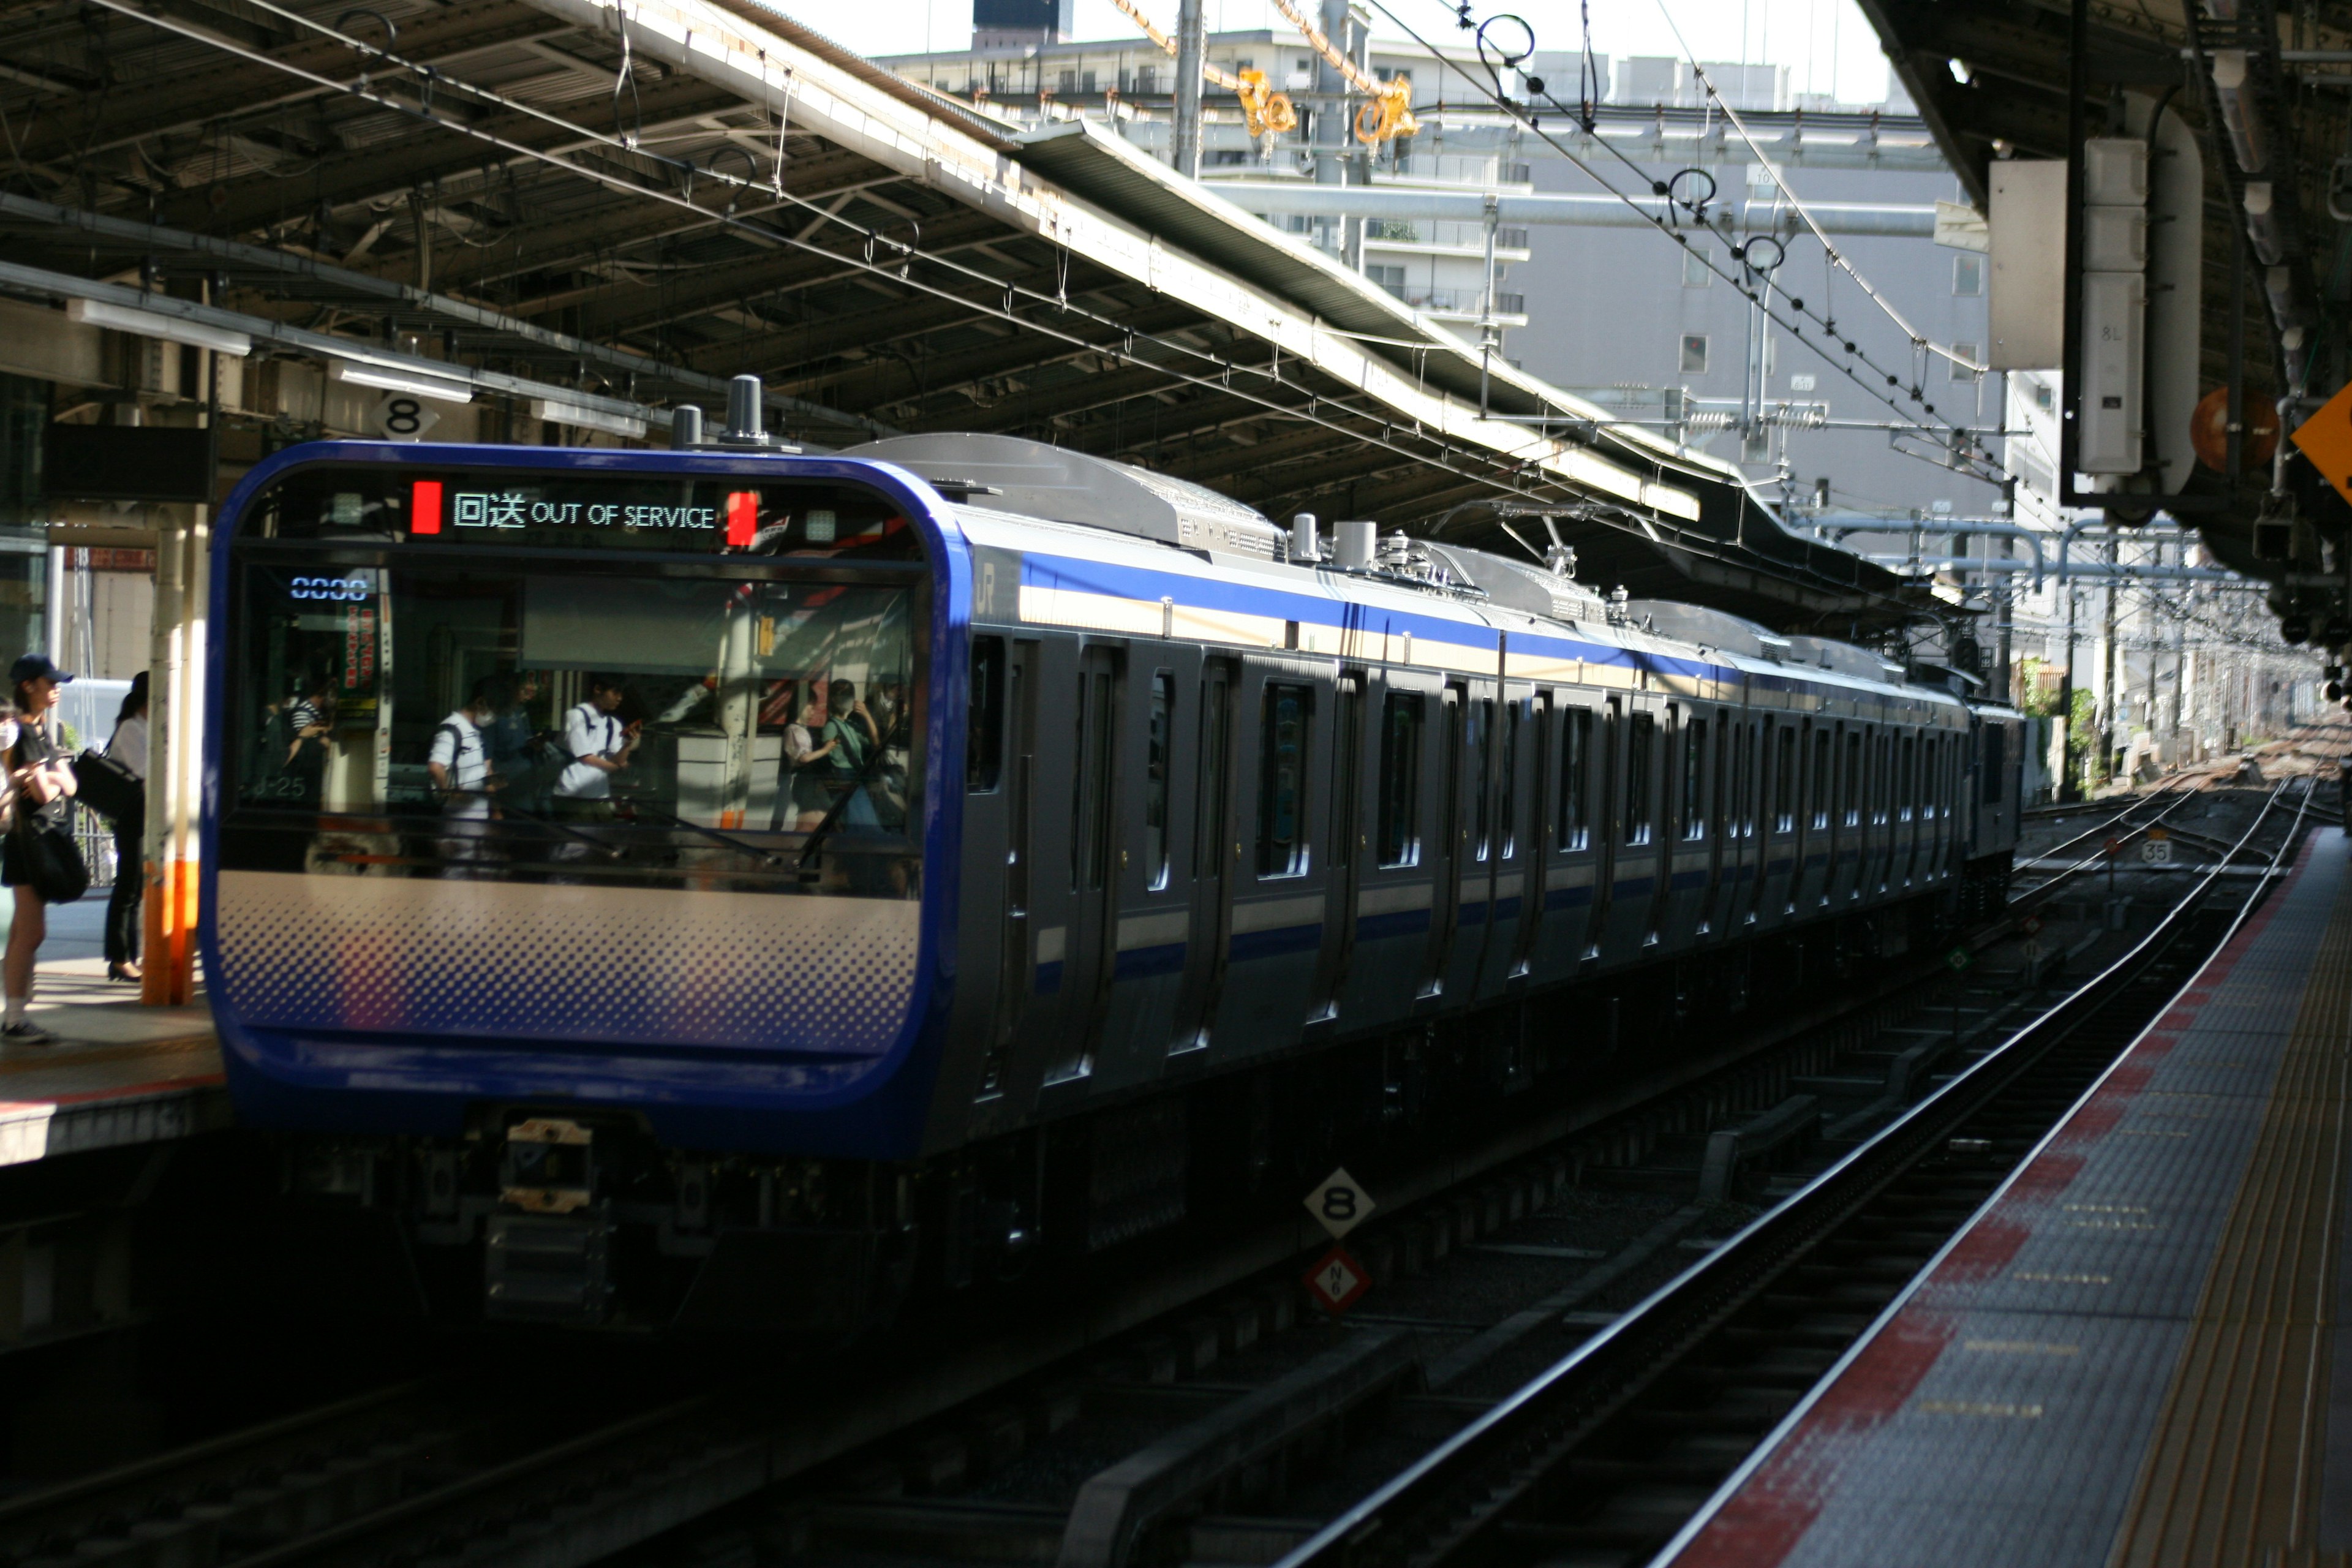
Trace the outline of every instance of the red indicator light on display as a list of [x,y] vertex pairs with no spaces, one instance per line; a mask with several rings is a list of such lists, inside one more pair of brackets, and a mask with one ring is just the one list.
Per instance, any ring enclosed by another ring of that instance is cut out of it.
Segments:
[[751,546],[757,531],[759,499],[757,492],[730,492],[727,499],[727,544],[730,547],[741,548]]
[[440,481],[418,480],[413,486],[411,532],[422,536],[441,532],[443,485]]

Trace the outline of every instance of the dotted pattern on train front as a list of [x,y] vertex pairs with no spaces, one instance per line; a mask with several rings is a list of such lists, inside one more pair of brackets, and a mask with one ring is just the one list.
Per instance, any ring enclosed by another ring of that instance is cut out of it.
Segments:
[[419,1032],[572,1041],[763,1047],[881,1054],[897,1039],[907,1012],[918,960],[919,904],[910,900],[222,871],[215,915],[220,972],[207,977],[236,1019],[271,1028]]

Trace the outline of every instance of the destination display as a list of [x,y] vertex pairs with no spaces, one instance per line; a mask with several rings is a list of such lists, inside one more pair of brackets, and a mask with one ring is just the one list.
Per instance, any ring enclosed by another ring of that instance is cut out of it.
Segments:
[[[920,560],[920,540],[893,501],[876,492],[839,482],[572,470],[550,474],[502,468],[420,473],[416,466],[337,465],[301,468],[281,479],[248,512],[239,537],[356,543],[428,542],[517,548],[585,548],[875,560]],[[354,589],[332,578],[310,590],[323,598],[347,597]]]

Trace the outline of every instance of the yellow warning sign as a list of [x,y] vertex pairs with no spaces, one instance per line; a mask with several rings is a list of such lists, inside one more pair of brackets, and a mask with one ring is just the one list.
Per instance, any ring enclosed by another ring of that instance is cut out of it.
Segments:
[[2352,384],[2348,384],[2313,416],[2292,432],[2291,438],[2314,466],[2348,501],[2352,501]]

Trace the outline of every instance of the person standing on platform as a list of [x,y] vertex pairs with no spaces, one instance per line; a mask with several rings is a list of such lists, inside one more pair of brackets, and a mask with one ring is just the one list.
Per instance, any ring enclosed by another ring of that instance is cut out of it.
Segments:
[[[43,655],[27,653],[16,660],[10,674],[19,721],[15,745],[5,753],[9,773],[18,791],[16,810],[20,822],[28,813],[44,830],[55,831],[69,815],[77,784],[65,752],[54,736],[54,711],[62,686],[73,679]],[[13,919],[0,968],[5,983],[5,1014],[0,1014],[0,1044],[48,1045],[56,1038],[26,1016],[33,993],[37,952],[46,936],[46,906],[26,861],[22,832],[10,832],[0,853],[0,882],[14,889]]]
[[625,698],[624,683],[618,676],[597,674],[589,677],[590,697],[566,712],[563,735],[565,748],[572,760],[556,778],[553,805],[559,823],[568,826],[569,840],[557,846],[553,859],[583,858],[593,844],[593,825],[612,820],[616,813],[611,799],[612,775],[627,769],[640,739],[641,724],[634,721],[625,724],[616,716]]
[[[121,982],[142,981],[141,952],[144,879],[143,859],[143,815],[129,815],[113,821],[117,868],[107,910],[105,942],[109,980]],[[119,710],[117,721],[105,753],[143,784],[149,764],[148,703],[149,673],[143,669],[135,674]]]
[[488,858],[487,835],[496,782],[493,778],[486,731],[497,716],[499,694],[493,679],[478,680],[467,702],[442,721],[428,749],[427,774],[442,806],[443,825],[437,847],[445,876],[460,879],[479,874],[479,863]]

